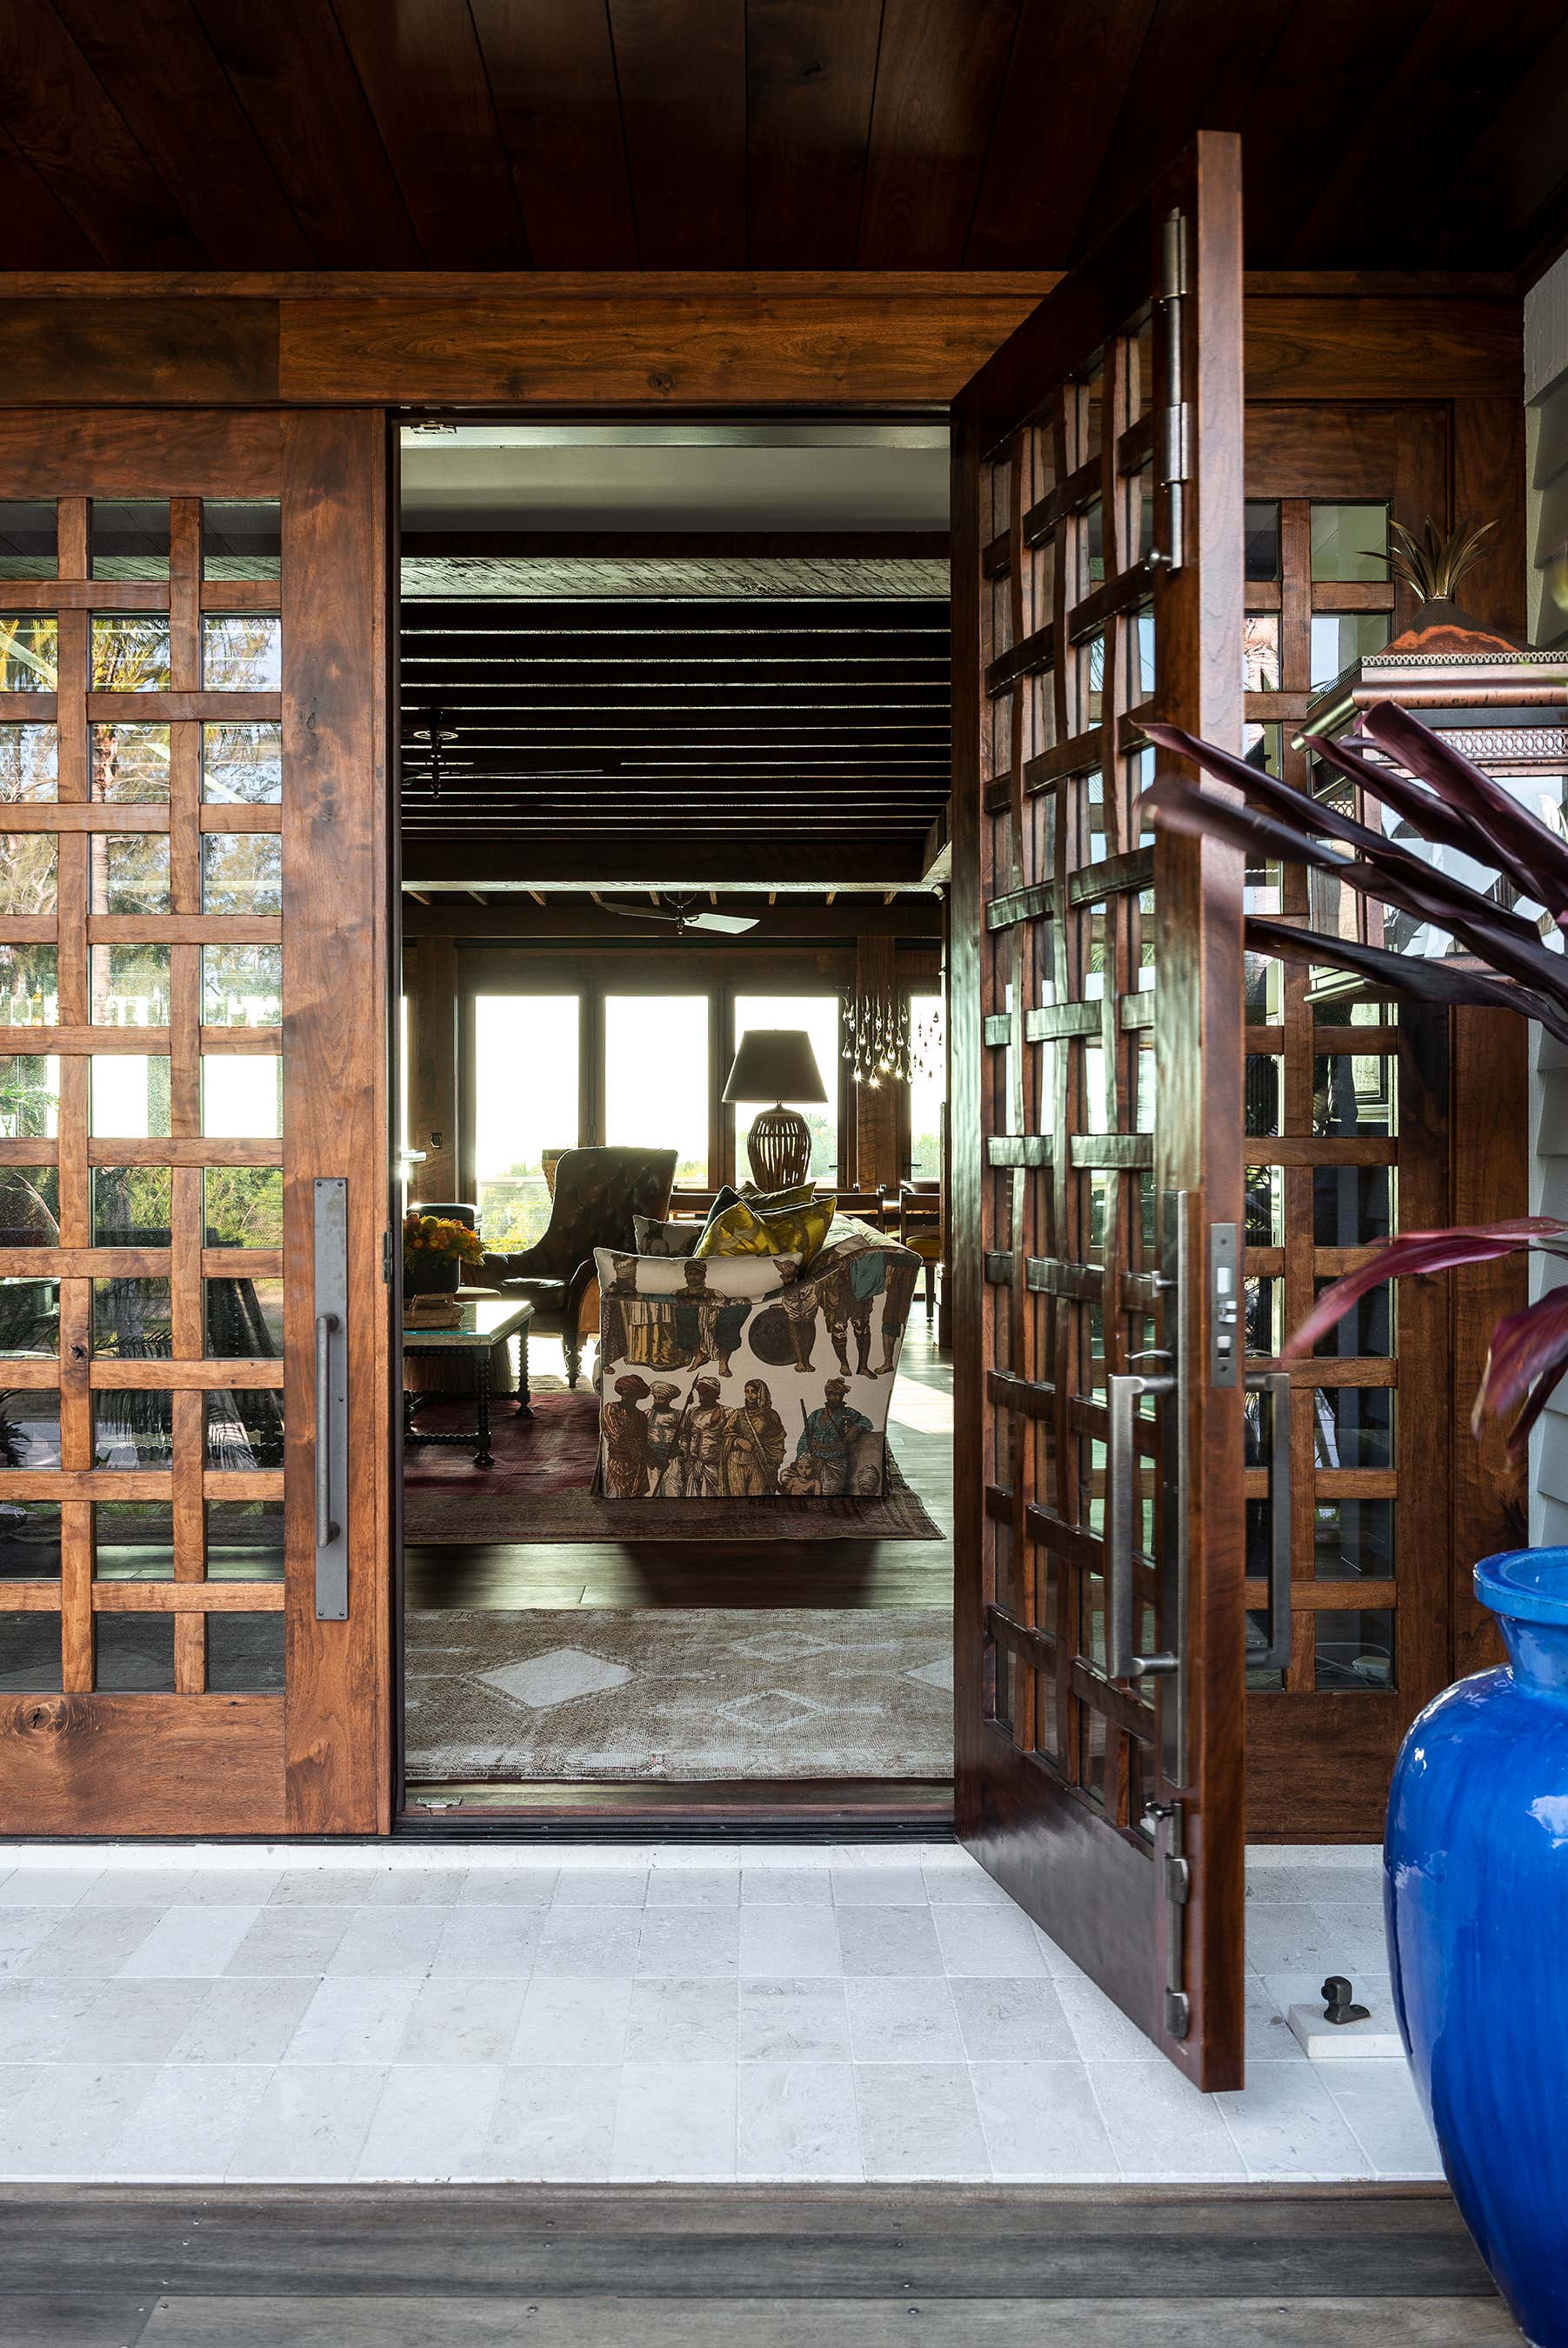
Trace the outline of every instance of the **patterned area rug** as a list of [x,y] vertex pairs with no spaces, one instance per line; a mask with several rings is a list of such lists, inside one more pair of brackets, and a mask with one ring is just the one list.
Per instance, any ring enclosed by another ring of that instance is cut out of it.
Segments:
[[[567,1391],[560,1380],[539,1381],[534,1388],[532,1421],[518,1418],[509,1403],[498,1407],[492,1427],[493,1468],[477,1469],[469,1450],[459,1447],[411,1447],[405,1455],[404,1536],[407,1542],[433,1545],[518,1541],[544,1543],[946,1538],[908,1484],[889,1447],[883,1493],[877,1497],[821,1499],[777,1497],[710,1500],[607,1500],[591,1489],[597,1459],[598,1400],[592,1393]],[[471,1401],[429,1403],[416,1422],[430,1427],[469,1427],[474,1423]]]
[[407,1733],[410,1779],[744,1779],[833,1776],[947,1778],[953,1768],[951,1617],[942,1611],[906,1608],[870,1611],[419,1612],[407,1619]]

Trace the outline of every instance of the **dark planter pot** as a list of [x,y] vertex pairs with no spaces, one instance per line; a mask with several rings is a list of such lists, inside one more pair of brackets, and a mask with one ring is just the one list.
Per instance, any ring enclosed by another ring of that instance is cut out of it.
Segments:
[[403,1288],[405,1295],[452,1293],[460,1286],[461,1263],[457,1257],[446,1258],[423,1254],[414,1259],[405,1258]]
[[1386,1917],[1395,2000],[1401,2032],[1458,2205],[1497,2284],[1532,2348],[1568,2348],[1568,2033],[1563,2021],[1568,1992],[1568,1549],[1501,1553],[1475,1568],[1476,1592],[1500,1617],[1510,1664],[1459,1682],[1426,1708],[1408,1733],[1393,1776],[1385,1850]]

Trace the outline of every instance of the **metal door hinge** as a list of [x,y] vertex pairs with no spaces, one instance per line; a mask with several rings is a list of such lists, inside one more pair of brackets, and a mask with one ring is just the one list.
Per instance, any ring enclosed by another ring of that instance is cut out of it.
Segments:
[[1191,1866],[1184,1854],[1182,1804],[1173,1801],[1146,1803],[1143,1822],[1152,1825],[1161,1843],[1158,1858],[1161,1891],[1166,1905],[1166,1976],[1163,2002],[1164,2024],[1167,2034],[1179,2042],[1187,2038],[1191,2024],[1191,2000],[1184,1987],[1184,1945],[1185,1909],[1191,1895]]
[[392,1253],[393,1237],[391,1230],[384,1230],[382,1251],[382,1273],[384,1283],[390,1285],[392,1278],[393,1257]]

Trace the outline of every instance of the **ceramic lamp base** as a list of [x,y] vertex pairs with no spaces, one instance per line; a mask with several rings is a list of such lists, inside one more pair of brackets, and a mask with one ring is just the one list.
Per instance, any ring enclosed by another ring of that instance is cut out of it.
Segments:
[[809,1172],[811,1151],[810,1130],[804,1117],[779,1105],[762,1112],[751,1125],[747,1140],[748,1156],[753,1178],[760,1189],[770,1191],[789,1188],[805,1181]]

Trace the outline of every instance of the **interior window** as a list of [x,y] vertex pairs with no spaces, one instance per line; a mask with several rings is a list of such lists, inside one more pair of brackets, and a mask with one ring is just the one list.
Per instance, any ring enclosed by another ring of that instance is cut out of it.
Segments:
[[474,1003],[475,1199],[485,1244],[499,1251],[521,1251],[541,1237],[549,1220],[550,1196],[542,1159],[578,1144],[580,1002],[578,995],[480,994]]
[[[807,995],[737,994],[733,1003],[731,1052],[738,1048],[741,1036],[750,1028],[797,1028],[808,1032],[827,1097],[825,1102],[788,1102],[782,1105],[798,1109],[806,1118],[811,1133],[812,1148],[810,1174],[818,1182],[832,1183],[839,1179],[839,1127],[838,1106],[841,1006],[837,993]],[[740,1103],[735,1105],[736,1163],[741,1179],[748,1173],[745,1134],[759,1111],[774,1103]]]
[[941,1113],[945,1095],[944,1006],[940,994],[912,994],[910,1000],[912,1050],[912,1074],[908,1087],[910,1127],[910,1175],[913,1179],[937,1179],[941,1170]]
[[603,1040],[605,1138],[607,1144],[677,1148],[676,1182],[702,1184],[708,1182],[708,995],[644,994],[605,996]]

